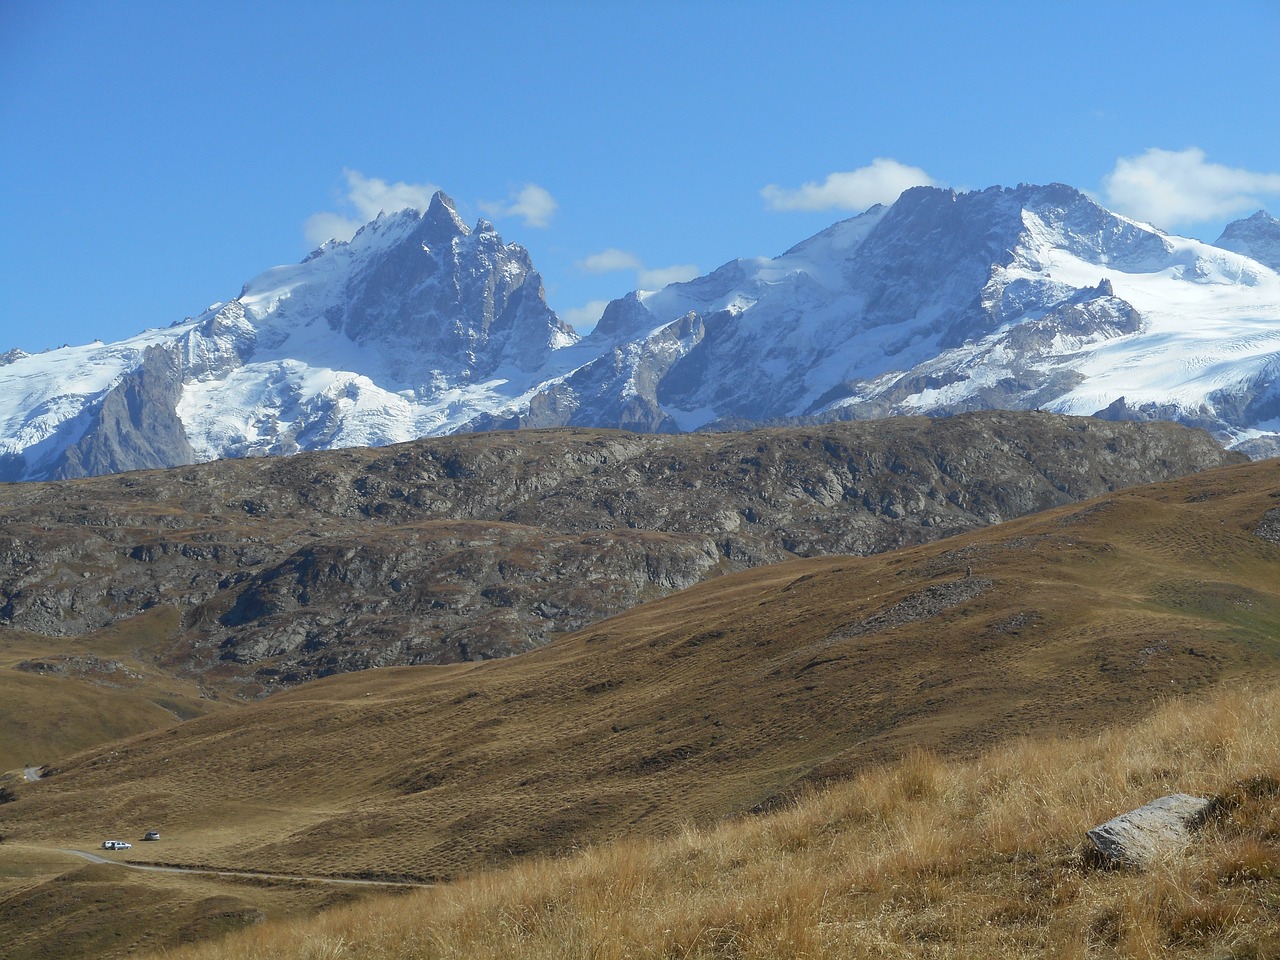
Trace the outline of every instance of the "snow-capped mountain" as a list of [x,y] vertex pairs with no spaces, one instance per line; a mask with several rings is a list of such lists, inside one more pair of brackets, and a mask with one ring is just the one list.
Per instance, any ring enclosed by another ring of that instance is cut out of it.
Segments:
[[1263,211],[1259,211],[1252,216],[1229,224],[1215,243],[1219,247],[1241,253],[1270,267],[1274,270],[1280,270],[1280,221]]
[[66,348],[37,355],[0,353],[0,479],[67,477],[212,459],[396,442],[422,436],[501,427],[580,425],[668,431],[800,417],[860,417],[997,408],[1032,408],[1126,419],[1173,419],[1204,426],[1224,442],[1257,455],[1280,452],[1280,223],[1262,213],[1228,227],[1217,246],[1170,235],[1107,211],[1070,186],[1024,186],[963,193],[923,187],[833,226],[775,258],[736,260],[703,277],[611,302],[593,333],[581,340],[546,306],[539,277],[523,247],[504,243],[488,222],[469,230],[442,193],[423,214],[407,211],[377,218],[347,243],[330,242],[296,265],[271,269],[247,283],[239,296],[194,318],[116,343]]
[[938,415],[981,408],[1035,409],[1127,419],[1172,419],[1206,427],[1226,443],[1260,455],[1280,452],[1280,278],[1274,269],[1243,254],[1164,233],[1106,210],[1072,187],[1051,184],[966,193],[923,187],[908,190],[896,202],[834,225],[776,258],[734,261],[699,279],[613,302],[587,343],[612,343],[612,352],[545,390],[520,423],[591,423],[601,397],[626,398],[632,425],[685,430],[716,424],[814,416]]
[[546,305],[540,279],[523,247],[505,243],[485,220],[469,230],[442,192],[423,214],[408,210],[370,222],[348,242],[329,242],[300,264],[274,268],[249,281],[235,300],[212,306],[199,316],[113,344],[93,344],[29,356],[12,351],[0,367],[0,480],[68,477],[252,455],[291,453],[303,449],[382,444],[453,431],[483,408],[512,400],[504,391],[540,385],[548,359],[579,339]]

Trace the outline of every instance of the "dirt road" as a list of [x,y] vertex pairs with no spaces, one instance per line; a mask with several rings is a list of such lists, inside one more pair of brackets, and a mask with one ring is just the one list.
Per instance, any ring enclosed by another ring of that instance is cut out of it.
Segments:
[[241,878],[380,887],[425,888],[434,884],[407,881],[399,881],[293,875],[258,872],[220,870],[208,868],[163,866],[128,862],[85,851],[60,847],[59,852],[74,855],[95,863],[109,864],[124,868],[145,871]]

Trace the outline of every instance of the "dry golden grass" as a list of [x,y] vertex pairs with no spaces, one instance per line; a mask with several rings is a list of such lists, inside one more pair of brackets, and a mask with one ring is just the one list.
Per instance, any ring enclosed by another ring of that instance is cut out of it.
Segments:
[[[1061,957],[1275,957],[1280,951],[1280,816],[1274,778],[1280,770],[1280,689],[1232,685],[1205,702],[1170,701],[1143,723],[1080,739],[1024,740],[994,749],[969,762],[945,761],[923,751],[829,789],[807,795],[790,809],[707,828],[688,827],[664,840],[621,839],[560,859],[538,859],[393,901],[372,900],[328,912],[312,920],[262,924],[219,943],[164,954],[174,960],[345,960],[602,958],[732,958]],[[1088,827],[1167,792],[1229,793],[1231,785],[1250,780],[1229,812],[1201,831],[1189,849],[1146,872],[1085,869],[1077,851]]]
[[[660,914],[674,955],[729,955],[764,929],[817,943],[930,943],[975,936],[954,918],[1031,917],[993,924],[1007,936],[1040,923],[1040,897],[1094,884],[1036,853],[1051,841],[1034,830],[1075,817],[1074,836],[1113,813],[1174,789],[1221,789],[1231,777],[1184,783],[1195,770],[1169,760],[1177,750],[1129,755],[1099,740],[1090,760],[1105,774],[1055,793],[1045,785],[1074,762],[1040,737],[1079,737],[1145,716],[1171,695],[1210,691],[1238,676],[1274,677],[1280,660],[1280,545],[1256,535],[1261,517],[1280,504],[1280,463],[1251,464],[1117,494],[938,543],[875,557],[813,559],[735,574],[633,610],[519,658],[446,667],[379,670],[329,678],[274,697],[65,758],[56,777],[14,788],[15,802],[0,804],[0,832],[14,842],[53,847],[99,844],[102,838],[156,827],[166,840],[129,853],[172,863],[297,874],[449,880],[508,863],[546,871],[537,858],[692,829],[690,837],[749,812],[787,807],[791,798],[828,783],[863,777],[851,820],[871,842],[866,850],[790,828],[787,876],[810,876],[806,889],[744,854],[693,853],[679,915]],[[873,913],[832,921],[826,860],[814,859],[825,843],[860,860],[837,899],[874,904]],[[782,924],[769,927],[727,893],[704,910],[695,892],[743,871]],[[1036,739],[1017,763],[990,763],[979,794],[955,785],[955,765],[1021,737]],[[1222,918],[1168,892],[1152,917],[1173,916],[1189,941]],[[1105,950],[1141,936],[1132,909],[1114,920],[1059,911],[1054,923],[1097,923]],[[1265,874],[1268,852],[1243,846],[1222,852],[1212,876]],[[970,847],[946,838],[950,813],[980,826],[989,849],[975,874]],[[894,878],[919,873],[919,888],[901,909],[874,871]],[[1006,876],[1022,877],[1027,900],[1014,902],[1004,889]],[[900,761],[892,778],[878,780],[866,770]],[[957,895],[972,908],[955,914],[941,899]],[[519,924],[560,924],[537,910]],[[884,895],[853,898],[854,881]],[[560,929],[568,943],[587,942],[589,934]],[[747,833],[715,841],[732,851]],[[1237,738],[1219,744],[1225,764]]]
[[203,697],[197,683],[176,677],[154,664],[156,648],[179,628],[175,611],[156,609],[126,623],[114,624],[95,633],[92,639],[62,638],[52,644],[49,638],[12,629],[0,631],[0,747],[0,772],[26,766],[38,766],[95,746],[211,713],[226,706]]
[[337,887],[192,875],[186,876],[127,871],[115,866],[85,863],[82,859],[62,852],[6,843],[0,846],[0,924],[6,932],[0,951],[5,960],[43,960],[51,956],[95,958],[106,960],[215,937],[263,919],[314,911],[350,900],[355,894]]

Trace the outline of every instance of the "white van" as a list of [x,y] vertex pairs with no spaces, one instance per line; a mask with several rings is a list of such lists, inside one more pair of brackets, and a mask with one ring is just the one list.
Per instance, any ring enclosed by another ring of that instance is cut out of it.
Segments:
[[132,844],[126,841],[114,840],[107,840],[102,843],[102,848],[106,850],[126,850],[131,849]]

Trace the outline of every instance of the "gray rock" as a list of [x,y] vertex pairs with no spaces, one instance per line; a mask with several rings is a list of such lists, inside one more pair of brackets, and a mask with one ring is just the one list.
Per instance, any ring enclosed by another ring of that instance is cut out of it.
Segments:
[[1219,247],[1244,254],[1276,270],[1280,270],[1280,221],[1261,209],[1249,218],[1235,221],[1227,225],[1215,244]]
[[147,347],[142,364],[108,392],[81,439],[67,449],[60,464],[50,472],[55,480],[189,464],[196,460],[176,408],[181,392],[181,372],[173,355],[160,346]]
[[1262,520],[1255,529],[1255,534],[1261,538],[1280,544],[1280,507],[1267,511]]
[[424,215],[406,211],[393,216],[416,223],[408,238],[348,278],[333,320],[353,343],[390,347],[386,357],[404,382],[422,386],[438,374],[466,379],[488,377],[506,363],[525,371],[535,369],[547,359],[557,336],[573,336],[545,303],[543,285],[526,249],[516,244],[505,244],[493,229],[472,233],[458,217],[451,198],[438,191]]
[[1098,865],[1110,868],[1125,866],[1144,868],[1184,847],[1212,804],[1213,800],[1185,794],[1172,794],[1158,799],[1132,811],[1119,815],[1088,831],[1087,836],[1092,845]]

